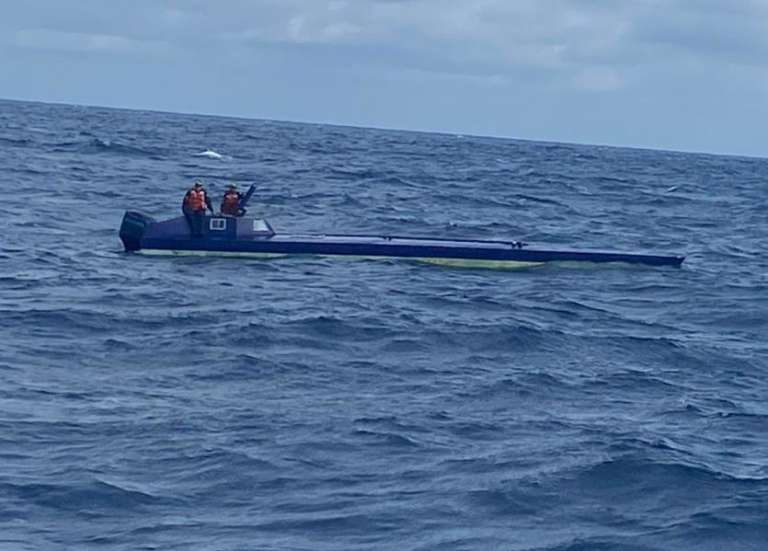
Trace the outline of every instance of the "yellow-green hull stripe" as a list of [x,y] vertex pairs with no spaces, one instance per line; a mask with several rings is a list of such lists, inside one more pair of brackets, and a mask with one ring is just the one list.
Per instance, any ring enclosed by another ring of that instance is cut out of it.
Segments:
[[[302,256],[330,256],[352,260],[408,260],[442,266],[460,268],[478,268],[513,269],[540,266],[544,262],[532,262],[509,260],[462,259],[452,258],[408,257],[350,255],[314,255],[308,254]],[[299,256],[298,254],[253,252],[193,250],[140,249],[137,253],[150,256],[177,256],[210,257],[241,258],[264,259],[283,258],[287,256]]]

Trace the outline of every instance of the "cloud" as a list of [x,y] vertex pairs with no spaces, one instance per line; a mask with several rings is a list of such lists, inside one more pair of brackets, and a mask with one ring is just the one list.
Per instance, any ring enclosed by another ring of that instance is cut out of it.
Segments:
[[336,45],[352,50],[362,47],[391,63],[399,56],[404,67],[432,62],[436,72],[463,65],[469,75],[484,67],[492,75],[533,68],[562,74],[570,79],[587,68],[604,68],[603,74],[640,64],[666,64],[693,57],[724,57],[732,63],[765,63],[768,39],[764,30],[768,21],[768,3],[758,0],[729,3],[712,0],[638,0],[631,2],[609,2],[593,0],[225,0],[218,2],[198,0],[138,0],[118,3],[84,0],[75,3],[37,0],[8,8],[3,26],[17,24],[15,31],[24,33],[16,43],[22,47],[35,47],[35,42],[46,41],[51,47],[132,50],[140,43],[170,43],[183,50],[228,47],[237,42],[250,49],[279,44]]
[[15,37],[15,45],[25,49],[67,52],[87,52],[114,53],[124,54],[129,53],[143,53],[160,51],[163,46],[160,42],[139,41],[121,36],[72,32],[66,32],[43,29],[23,29],[16,32]]
[[197,59],[205,56],[240,63],[244,71],[250,61],[270,56],[290,62],[299,60],[359,70],[367,67],[495,79],[542,82],[568,89],[601,92],[617,91],[653,71],[668,74],[709,66],[763,67],[768,61],[768,1],[752,0],[729,3],[714,0],[636,0],[632,2],[606,2],[602,0],[226,0],[138,0],[116,3],[88,0],[64,3],[52,0],[39,0],[9,5],[0,26],[17,48],[97,52],[121,54],[172,52],[180,58]]
[[573,81],[576,87],[586,91],[605,92],[610,92],[620,89],[623,85],[623,80],[617,71],[608,68],[599,67],[595,68],[586,68],[578,72],[575,76]]
[[[0,19],[0,79],[5,75],[4,94],[26,97],[84,98],[98,104],[103,97],[116,104],[340,122],[447,128],[461,123],[463,130],[567,139],[650,144],[665,127],[667,144],[704,143],[706,134],[691,129],[729,128],[713,138],[726,142],[736,135],[748,136],[736,124],[753,125],[759,140],[743,137],[743,143],[764,142],[755,121],[768,110],[764,77],[768,56],[768,0],[635,0],[628,2],[597,0],[204,0],[138,0],[114,2],[99,0],[31,0],[7,3]],[[77,80],[51,76],[79,71]],[[137,82],[161,83],[153,87],[136,87]]]

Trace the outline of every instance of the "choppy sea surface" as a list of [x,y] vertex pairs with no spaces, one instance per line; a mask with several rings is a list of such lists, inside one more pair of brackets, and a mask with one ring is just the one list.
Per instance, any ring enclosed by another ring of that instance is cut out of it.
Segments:
[[[17,102],[0,101],[0,501],[0,549],[427,550],[633,551],[768,550],[768,160]],[[196,177],[204,181],[217,201],[229,181],[259,186],[250,212],[268,218],[278,231],[374,233],[426,236],[519,239],[541,246],[686,254],[682,269],[585,265],[502,270],[455,269],[406,262],[299,258],[264,261],[222,259],[148,258],[124,253],[116,234],[124,209],[139,210],[160,218],[178,216],[182,194]]]

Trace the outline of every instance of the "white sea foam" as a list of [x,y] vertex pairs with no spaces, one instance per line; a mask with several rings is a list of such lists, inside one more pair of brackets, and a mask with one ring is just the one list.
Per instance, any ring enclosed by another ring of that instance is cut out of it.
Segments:
[[214,159],[224,159],[223,155],[215,151],[208,149],[204,151],[196,154],[195,155],[195,156],[200,157],[204,157]]

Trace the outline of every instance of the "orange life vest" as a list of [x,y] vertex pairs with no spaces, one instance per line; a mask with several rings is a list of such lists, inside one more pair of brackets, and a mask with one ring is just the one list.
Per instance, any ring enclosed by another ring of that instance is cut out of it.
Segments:
[[221,210],[222,214],[237,215],[239,206],[240,198],[239,193],[235,192],[228,192],[224,195],[221,206]]
[[202,190],[196,191],[198,190],[191,189],[187,194],[186,202],[188,207],[192,210],[196,211],[199,210],[205,210],[205,192]]

